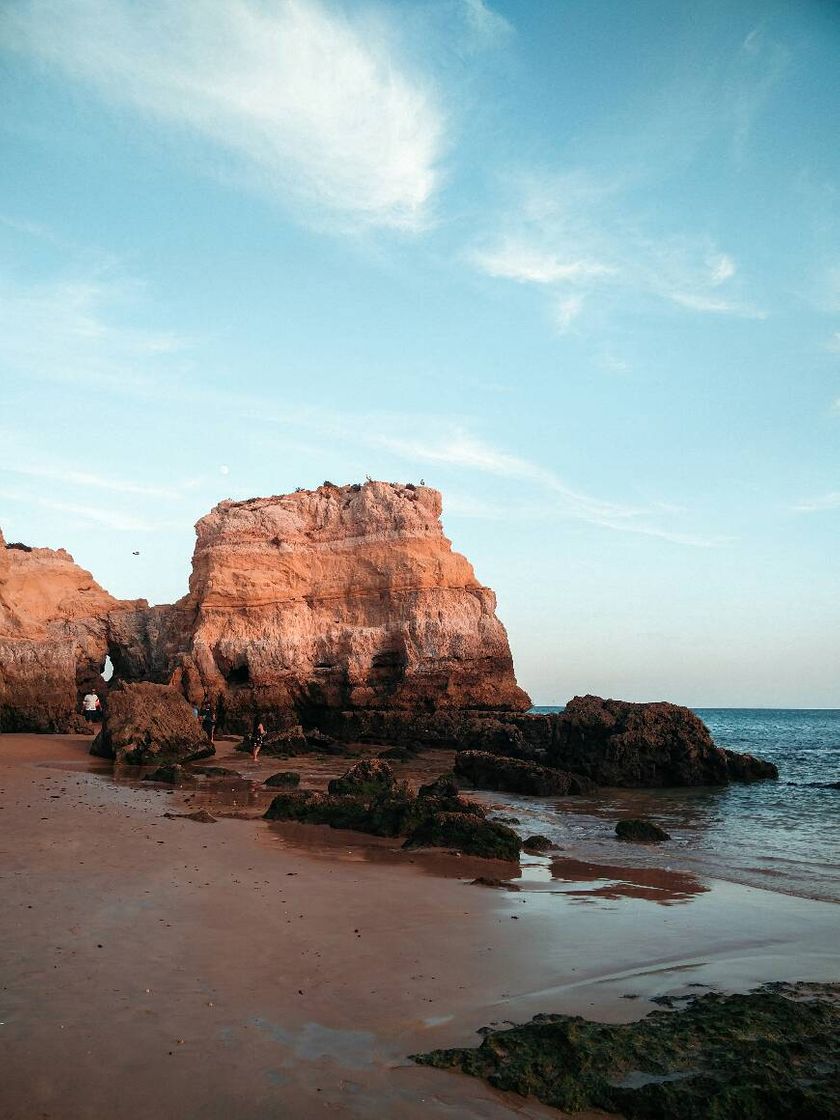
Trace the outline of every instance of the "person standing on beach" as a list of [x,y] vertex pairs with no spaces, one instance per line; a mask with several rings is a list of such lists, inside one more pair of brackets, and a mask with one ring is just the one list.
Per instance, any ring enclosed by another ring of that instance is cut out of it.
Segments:
[[227,709],[223,693],[219,698],[216,707],[216,729],[221,735],[224,731],[226,721]]
[[202,727],[210,742],[214,741],[216,719],[211,702],[206,702],[201,713],[201,717]]
[[101,706],[98,695],[93,689],[83,697],[83,708],[84,718],[86,722],[97,722],[100,716]]
[[257,761],[263,742],[266,732],[265,728],[258,715],[253,720],[251,737],[252,757],[253,761]]

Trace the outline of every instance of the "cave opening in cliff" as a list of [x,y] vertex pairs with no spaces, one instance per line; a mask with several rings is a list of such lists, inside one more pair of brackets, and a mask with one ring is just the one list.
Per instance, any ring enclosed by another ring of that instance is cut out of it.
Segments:
[[110,655],[106,654],[103,666],[100,674],[105,682],[109,682],[112,678],[114,674],[114,665],[110,657]]
[[225,675],[225,679],[229,685],[247,685],[250,681],[250,673],[248,663],[230,669]]

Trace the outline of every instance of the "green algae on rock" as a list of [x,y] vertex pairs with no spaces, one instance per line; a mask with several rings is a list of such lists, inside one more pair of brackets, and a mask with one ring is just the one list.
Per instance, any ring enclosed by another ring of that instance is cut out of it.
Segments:
[[623,1114],[629,1120],[764,1120],[825,1120],[840,1115],[840,984],[770,984],[746,995],[709,994],[690,998],[682,1011],[656,1011],[636,1023],[615,1025],[592,1022],[577,1016],[541,1014],[526,1024],[506,1030],[483,1029],[484,1040],[478,1048],[439,1050],[411,1056],[418,1064],[460,1071],[486,1080],[496,1088],[534,1097],[549,1105],[569,1111],[598,1108]]

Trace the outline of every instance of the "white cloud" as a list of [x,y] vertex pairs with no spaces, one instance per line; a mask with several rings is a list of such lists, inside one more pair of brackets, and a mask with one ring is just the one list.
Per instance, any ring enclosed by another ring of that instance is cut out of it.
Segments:
[[497,12],[488,7],[484,0],[459,0],[462,6],[471,43],[478,49],[485,49],[499,46],[508,40],[514,33],[513,28],[509,22]]
[[174,527],[183,528],[182,522],[156,520],[140,517],[117,510],[46,498],[36,494],[0,489],[0,498],[7,500],[24,502],[30,507],[37,507],[70,515],[74,518],[120,532],[155,532]]
[[123,494],[166,499],[179,499],[184,489],[192,489],[192,482],[183,483],[183,489],[170,487],[161,487],[128,481],[106,475],[83,471],[61,466],[19,465],[0,461],[0,473],[12,474],[26,477],[43,479],[81,488],[103,490]]
[[542,286],[563,297],[551,303],[552,317],[561,334],[581,312],[584,304],[567,294],[570,288],[586,292],[588,306],[596,307],[609,299],[644,300],[675,305],[697,313],[711,313],[763,320],[767,314],[744,299],[734,278],[738,270],[735,259],[703,235],[658,235],[636,216],[623,197],[628,185],[619,180],[602,183],[581,172],[552,176],[527,175],[515,180],[513,197],[506,199],[498,231],[467,255],[472,265],[490,276]]
[[559,300],[555,307],[554,319],[560,333],[566,333],[583,310],[584,300],[582,296],[577,294],[563,297]]
[[728,300],[696,292],[687,292],[674,291],[667,293],[667,298],[677,305],[702,313],[713,313],[731,315],[744,318],[762,320],[767,317],[766,312],[747,304]]
[[821,496],[801,501],[794,507],[795,511],[807,513],[825,511],[829,510],[840,509],[840,491],[834,491]]
[[[332,11],[313,0],[291,0],[275,6],[249,0],[196,4],[167,0],[137,4],[127,0],[15,0],[6,4],[1,26],[6,43],[96,87],[108,101],[130,104],[143,113],[181,127],[225,149],[235,160],[230,173],[244,173],[263,189],[355,223],[416,230],[426,222],[428,206],[441,178],[437,168],[443,148],[444,119],[432,86],[408,73],[396,51],[393,30],[357,12]],[[473,18],[490,20],[491,13],[474,4]]]
[[722,253],[710,258],[707,262],[710,273],[710,282],[715,286],[720,284],[731,278],[736,273],[736,265],[732,257],[724,253]]
[[614,270],[598,262],[585,260],[563,260],[556,254],[538,245],[512,241],[505,241],[494,249],[473,251],[470,255],[471,261],[477,268],[491,276],[529,283],[548,284],[570,281],[581,281],[607,274]]

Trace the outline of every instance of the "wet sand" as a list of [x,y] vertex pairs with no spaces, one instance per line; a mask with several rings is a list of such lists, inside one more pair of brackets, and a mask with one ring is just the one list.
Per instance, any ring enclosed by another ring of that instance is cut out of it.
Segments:
[[[399,850],[399,843],[309,826],[267,825],[257,815],[270,796],[244,783],[201,782],[194,790],[172,792],[129,775],[115,783],[109,765],[88,758],[89,737],[0,735],[0,941],[3,959],[0,998],[0,1114],[12,1120],[98,1118],[115,1113],[128,1120],[174,1116],[206,1120],[267,1117],[427,1118],[558,1117],[557,1111],[495,1091],[471,1078],[413,1066],[405,1055],[418,1050],[476,1043],[475,1029],[549,1010],[625,1022],[652,1010],[651,997],[706,989],[744,990],[767,980],[831,980],[840,975],[837,906],[647,866],[587,862],[570,852],[527,858],[510,892],[468,885],[476,875],[511,874],[506,865]],[[344,759],[252,762],[221,742],[215,763],[259,778],[293,767],[324,780],[347,767]],[[163,817],[202,806],[234,815],[210,824]]]

